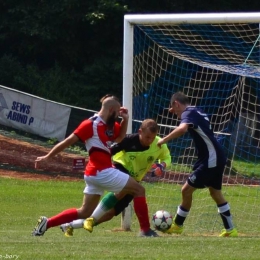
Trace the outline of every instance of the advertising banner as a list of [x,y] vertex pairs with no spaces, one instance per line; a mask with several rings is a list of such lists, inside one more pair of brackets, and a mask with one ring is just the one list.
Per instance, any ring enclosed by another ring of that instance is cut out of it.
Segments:
[[0,84],[0,124],[15,128],[30,133],[36,134],[43,137],[50,138],[56,138],[60,141],[65,138],[66,132],[71,110],[69,106],[44,99],[22,92],[2,86]]

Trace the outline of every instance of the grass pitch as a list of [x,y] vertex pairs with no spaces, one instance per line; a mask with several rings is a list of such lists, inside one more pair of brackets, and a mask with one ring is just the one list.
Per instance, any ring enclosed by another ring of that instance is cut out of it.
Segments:
[[[85,259],[89,260],[116,259],[156,259],[160,260],[167,259],[207,259],[211,260],[224,259],[230,260],[247,259],[260,259],[259,253],[260,247],[260,237],[256,235],[236,238],[220,238],[216,236],[197,236],[183,235],[179,236],[173,235],[167,235],[157,238],[143,238],[137,237],[138,231],[138,224],[133,225],[132,232],[113,232],[112,230],[120,226],[120,217],[114,218],[112,221],[104,223],[94,229],[94,232],[90,234],[84,230],[75,230],[73,238],[66,238],[58,227],[48,230],[43,237],[32,237],[31,232],[37,220],[40,215],[51,216],[67,208],[81,206],[83,194],[84,182],[40,181],[29,181],[4,178],[0,178],[0,193],[1,205],[0,232],[0,259],[53,259]],[[236,211],[235,207],[242,207],[238,204],[233,204],[233,210]]]

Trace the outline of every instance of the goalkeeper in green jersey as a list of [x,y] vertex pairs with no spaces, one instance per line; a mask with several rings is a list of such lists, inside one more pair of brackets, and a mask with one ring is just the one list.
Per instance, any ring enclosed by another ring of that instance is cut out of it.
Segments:
[[[157,145],[158,140],[161,138],[157,136],[159,127],[155,121],[151,119],[145,119],[142,123],[137,133],[128,135],[119,143],[112,147],[113,161],[114,167],[132,176],[137,182],[141,181],[147,172],[151,171],[153,176],[161,176],[165,169],[171,166],[171,159],[170,152],[166,145],[162,145],[160,149]],[[129,194],[122,194],[121,198],[114,207],[114,208],[109,211],[101,218],[95,221],[95,225],[107,221],[120,214],[129,204],[133,200],[134,209],[140,225],[140,236],[145,237],[156,237],[159,235],[150,228],[148,208],[145,197],[134,197]],[[79,219],[70,223],[62,224],[61,228],[67,238],[68,237],[73,235],[73,229],[78,228],[82,228],[84,220]],[[111,193],[107,193],[108,199]]]

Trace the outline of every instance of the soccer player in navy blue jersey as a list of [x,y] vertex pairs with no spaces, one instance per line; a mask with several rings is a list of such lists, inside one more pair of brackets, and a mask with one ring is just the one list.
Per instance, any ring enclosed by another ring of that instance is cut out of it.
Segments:
[[222,178],[226,162],[226,156],[221,146],[215,137],[208,117],[204,112],[190,104],[188,97],[183,92],[178,92],[172,95],[169,112],[175,114],[181,121],[178,127],[176,128],[165,137],[158,141],[157,145],[160,147],[164,144],[173,139],[180,137],[188,131],[191,135],[194,141],[198,158],[193,167],[193,171],[182,188],[182,200],[179,206],[171,228],[165,232],[170,234],[175,233],[180,235],[183,231],[183,224],[189,213],[192,203],[192,197],[193,193],[196,189],[209,188],[210,195],[217,205],[220,216],[223,222],[224,227],[219,236],[224,237],[233,237],[238,236],[237,230],[234,227],[230,211],[230,207],[223,195],[221,190],[222,186]]

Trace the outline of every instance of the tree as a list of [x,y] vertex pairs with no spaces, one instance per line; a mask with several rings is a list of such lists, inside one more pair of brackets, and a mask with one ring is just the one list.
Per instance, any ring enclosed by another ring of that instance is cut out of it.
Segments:
[[0,84],[47,98],[60,102],[94,109],[99,107],[98,101],[101,96],[109,92],[119,96],[122,94],[123,19],[125,14],[134,13],[164,13],[197,12],[252,11],[258,9],[258,2],[252,0],[248,2],[229,0],[221,0],[215,3],[204,0],[194,1],[187,0],[177,1],[163,0],[159,1],[151,0],[134,1],[124,0],[97,0],[89,1],[77,0],[1,0],[0,5],[0,69]]

